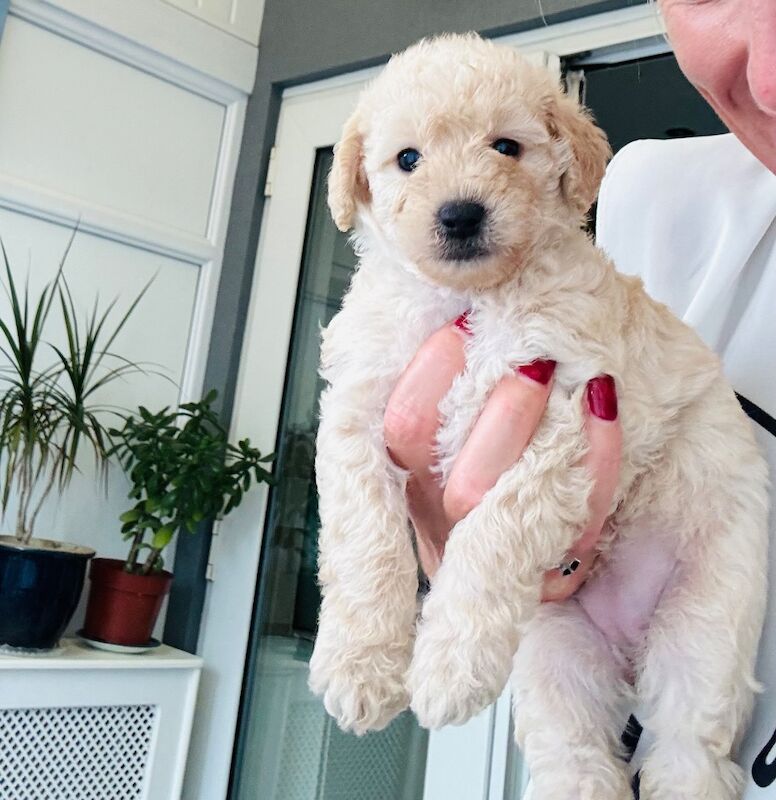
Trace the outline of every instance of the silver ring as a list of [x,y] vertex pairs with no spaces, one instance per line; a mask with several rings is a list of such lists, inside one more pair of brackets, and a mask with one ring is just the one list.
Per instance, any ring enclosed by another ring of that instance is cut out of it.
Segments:
[[581,565],[581,561],[577,557],[570,560],[559,563],[558,569],[564,577],[572,575]]

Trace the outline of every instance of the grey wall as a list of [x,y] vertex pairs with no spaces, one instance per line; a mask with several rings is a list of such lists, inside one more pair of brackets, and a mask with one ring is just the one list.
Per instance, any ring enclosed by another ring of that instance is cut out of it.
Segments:
[[[391,54],[427,34],[475,30],[488,35],[505,34],[617,8],[642,4],[645,0],[431,0],[266,0],[254,93],[249,102],[236,180],[206,377],[206,387],[220,390],[222,417],[230,419],[263,203],[263,194],[269,151],[273,144],[282,88],[384,62]],[[200,536],[180,536],[175,564],[175,580],[167,617],[164,641],[191,651],[195,651],[205,590],[204,574],[209,546],[209,531],[202,531]]]

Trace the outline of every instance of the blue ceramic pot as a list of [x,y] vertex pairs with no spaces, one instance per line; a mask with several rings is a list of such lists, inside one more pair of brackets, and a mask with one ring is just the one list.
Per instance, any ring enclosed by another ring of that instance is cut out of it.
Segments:
[[29,544],[22,544],[12,536],[0,536],[0,645],[25,650],[49,650],[56,647],[76,609],[83,587],[87,563],[94,555],[94,551],[88,548],[49,540],[32,539]]

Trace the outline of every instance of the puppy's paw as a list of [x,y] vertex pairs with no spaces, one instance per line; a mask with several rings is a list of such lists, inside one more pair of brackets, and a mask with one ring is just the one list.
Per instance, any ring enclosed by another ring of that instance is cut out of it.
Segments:
[[485,637],[472,636],[471,626],[464,624],[455,627],[448,625],[446,619],[433,617],[424,621],[419,631],[408,677],[408,686],[411,697],[411,707],[423,727],[435,729],[451,724],[462,724],[493,702],[501,693],[509,674],[512,652],[506,647]]
[[445,686],[430,675],[425,677],[419,675],[411,675],[410,682],[411,701],[410,706],[421,726],[434,731],[447,725],[459,725],[465,723],[493,701],[497,695],[472,691],[468,684],[451,684]]
[[316,650],[310,663],[309,686],[315,694],[322,695],[325,708],[343,731],[362,734],[383,729],[400,713],[408,707],[409,696],[404,684],[408,660],[406,652],[379,651],[372,647],[357,653],[352,647],[341,651],[336,659],[326,658],[323,651]]
[[668,796],[673,800],[698,800],[702,798],[710,800],[739,800],[742,795],[745,781],[743,769],[728,758],[717,758],[703,748],[697,747],[683,748],[680,743],[674,742],[673,759],[670,752],[665,752],[660,748],[656,748],[645,761],[640,776],[640,797],[644,800],[662,800]]
[[376,678],[359,675],[357,670],[333,676],[323,696],[324,705],[328,713],[336,720],[339,727],[344,731],[362,735],[369,731],[377,731],[386,727],[396,716],[407,708],[409,697],[401,681],[386,677]]

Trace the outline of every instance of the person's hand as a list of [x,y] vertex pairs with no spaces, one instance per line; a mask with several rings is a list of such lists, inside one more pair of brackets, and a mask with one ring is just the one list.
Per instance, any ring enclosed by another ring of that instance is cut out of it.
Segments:
[[[465,315],[437,331],[424,343],[399,380],[387,404],[384,422],[386,444],[393,460],[411,473],[407,486],[408,508],[417,538],[419,560],[426,575],[432,579],[441,562],[447,538],[453,526],[473,508],[504,472],[520,458],[542,417],[552,385],[554,362],[540,361],[518,367],[514,375],[503,378],[490,395],[468,439],[457,458],[444,491],[432,471],[438,420],[438,405],[465,364],[464,343],[469,333]],[[622,434],[617,415],[617,401],[614,381],[607,375],[590,380],[586,394],[586,426],[590,447],[585,459],[596,481],[591,494],[589,522],[565,560],[568,576],[555,568],[545,575],[543,600],[567,599],[583,582],[592,565],[598,540],[618,481]]]

